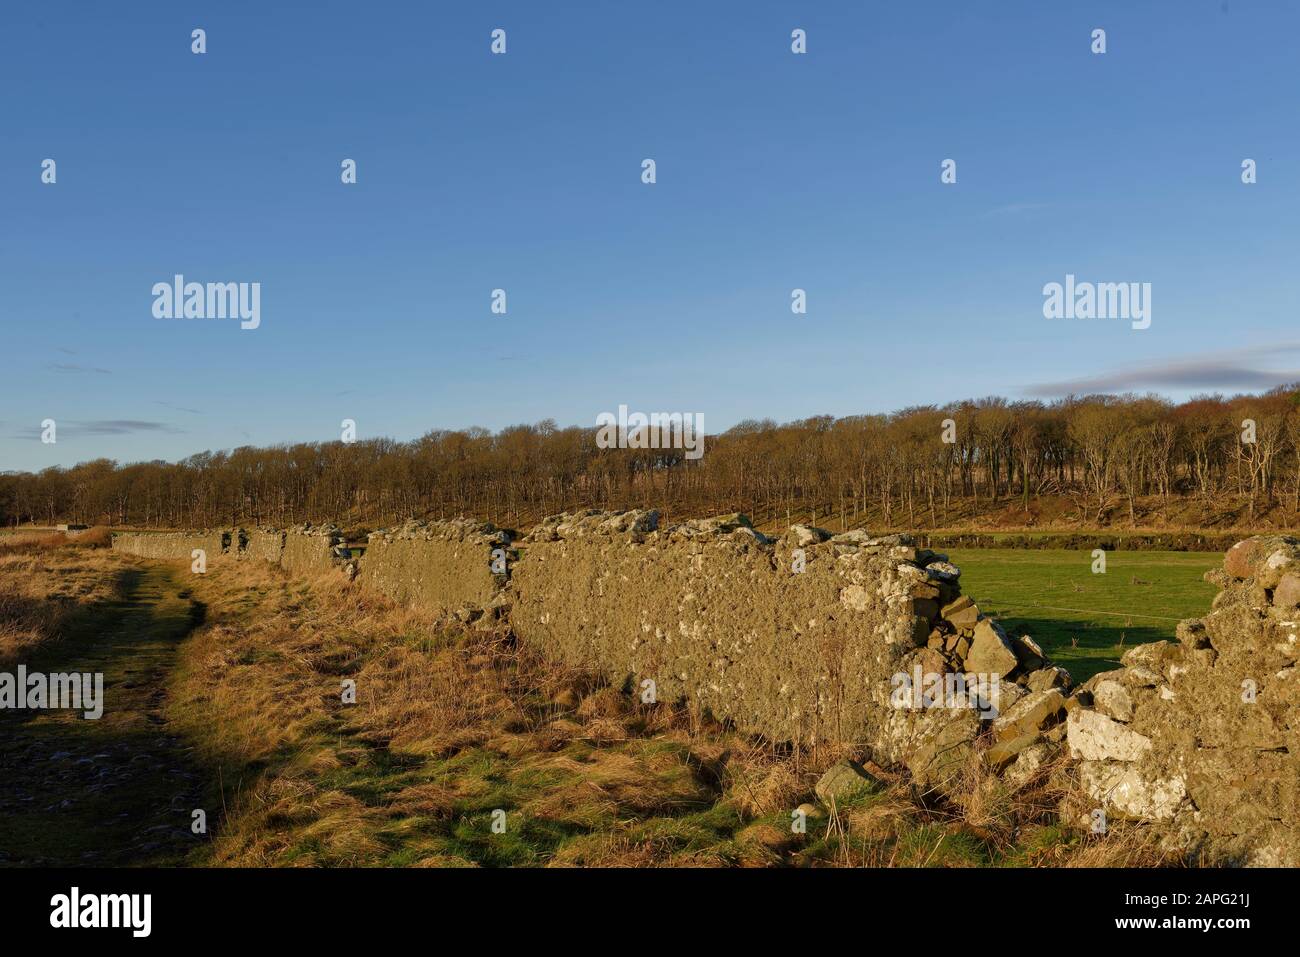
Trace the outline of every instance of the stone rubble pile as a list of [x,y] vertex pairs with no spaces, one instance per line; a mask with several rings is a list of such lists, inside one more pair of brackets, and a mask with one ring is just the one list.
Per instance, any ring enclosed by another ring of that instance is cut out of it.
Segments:
[[606,537],[623,536],[632,541],[643,540],[645,535],[657,530],[660,517],[658,510],[631,510],[619,512],[609,512],[596,509],[590,509],[547,516],[522,537],[521,542],[552,542],[564,539],[577,539],[594,536]]
[[1208,572],[1205,579],[1221,587],[1208,616],[1179,623],[1176,642],[1162,641],[1136,646],[1123,655],[1121,668],[1093,676],[1078,692],[1082,706],[1069,713],[1066,737],[1079,784],[1089,799],[1111,816],[1165,824],[1170,847],[1208,863],[1300,866],[1300,616],[1300,539],[1286,536],[1259,536],[1240,542],[1226,553],[1223,568]]
[[511,533],[486,522],[459,518],[455,519],[430,521],[424,520],[410,520],[392,528],[372,532],[366,537],[370,544],[385,544],[400,540],[447,541],[468,542],[491,545],[510,545]]

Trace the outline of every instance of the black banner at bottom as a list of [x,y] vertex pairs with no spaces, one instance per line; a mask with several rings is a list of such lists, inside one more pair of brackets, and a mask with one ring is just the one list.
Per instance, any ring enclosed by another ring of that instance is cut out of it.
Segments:
[[124,943],[210,941],[248,936],[260,942],[363,944],[433,926],[443,933],[460,929],[495,943],[517,939],[525,947],[557,934],[595,941],[605,932],[742,937],[783,930],[808,932],[836,916],[862,929],[895,926],[901,931],[928,934],[957,926],[977,934],[1007,930],[1129,935],[1198,933],[1228,943],[1234,934],[1259,930],[1278,932],[1290,916],[1296,873],[1282,870],[725,870],[89,870],[0,870],[0,912],[7,942],[41,936],[115,939]]

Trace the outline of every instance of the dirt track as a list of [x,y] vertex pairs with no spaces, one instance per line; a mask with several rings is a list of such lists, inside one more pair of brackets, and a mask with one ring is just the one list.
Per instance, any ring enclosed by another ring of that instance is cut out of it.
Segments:
[[191,812],[202,805],[202,778],[182,743],[168,731],[163,711],[167,678],[175,663],[178,644],[201,619],[203,610],[179,585],[173,568],[158,565],[123,570],[119,599],[90,605],[67,622],[60,640],[46,645],[24,663],[28,673],[103,672],[103,713],[99,720],[86,720],[78,710],[0,710],[0,866],[123,866],[178,863],[203,839],[191,833]]

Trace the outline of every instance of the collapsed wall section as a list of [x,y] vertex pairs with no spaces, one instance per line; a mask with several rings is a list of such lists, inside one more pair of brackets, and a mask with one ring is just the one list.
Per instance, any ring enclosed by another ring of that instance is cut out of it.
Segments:
[[229,533],[220,531],[178,531],[174,532],[113,532],[112,537],[112,549],[147,558],[162,559],[180,559],[191,560],[194,549],[203,550],[208,560],[222,555],[229,540]]
[[1123,668],[1093,676],[1079,692],[1084,706],[1068,717],[1068,743],[1083,791],[1111,816],[1166,823],[1174,846],[1208,862],[1300,866],[1300,598],[1300,538],[1265,535],[1240,542],[1226,553],[1224,567],[1207,573],[1206,579],[1222,588],[1206,617],[1181,622],[1176,642],[1160,641],[1131,648],[1122,658]]
[[481,609],[494,604],[507,577],[510,535],[490,524],[463,520],[434,522],[409,522],[399,527],[369,534],[364,558],[359,565],[359,578],[366,584],[400,603],[419,607],[443,614],[466,608]]

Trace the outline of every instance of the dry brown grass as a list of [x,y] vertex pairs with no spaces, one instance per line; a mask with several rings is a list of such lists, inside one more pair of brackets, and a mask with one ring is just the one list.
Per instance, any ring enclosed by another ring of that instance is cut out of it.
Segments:
[[92,604],[118,598],[120,581],[117,575],[133,563],[107,551],[76,550],[31,543],[17,547],[0,548],[0,668],[27,657],[36,646],[57,639],[70,616]]
[[[437,757],[480,745],[504,726],[529,720],[520,700],[534,682],[520,682],[520,657],[495,632],[466,635],[443,628],[426,614],[396,606],[332,575],[310,582],[292,580],[278,570],[251,563],[228,563],[194,581],[194,596],[209,603],[209,623],[191,642],[180,689],[188,710],[222,716],[221,728],[205,735],[203,746],[215,756],[245,764],[263,761],[283,749],[313,743],[325,726],[353,742],[340,756],[381,748],[395,755]],[[345,706],[341,699],[344,680],[356,682],[356,705]],[[537,675],[538,687],[558,681],[555,676]]]
[[8,535],[0,536],[0,551],[13,553],[38,551],[60,547],[68,543],[68,538],[64,532],[25,532]]
[[[691,716],[663,707],[642,707],[626,694],[519,649],[505,631],[452,629],[331,575],[305,583],[259,563],[223,563],[194,580],[194,597],[208,605],[208,623],[189,640],[173,690],[171,716],[219,771],[227,821],[214,847],[215,862],[240,864],[428,862],[494,862],[491,848],[477,845],[478,809],[499,804],[536,831],[511,853],[537,864],[590,857],[598,843],[605,862],[631,842],[628,861],[641,859],[647,848],[691,845],[695,836],[676,833],[674,825],[691,817],[729,803],[733,776],[753,777],[750,767],[769,767],[773,759],[750,742],[716,727],[707,736],[691,732]],[[766,799],[771,810],[796,789],[787,770],[785,782]],[[691,848],[684,859],[724,862],[727,855]],[[356,681],[356,704],[346,706],[339,697],[344,679]],[[664,827],[663,835],[629,834],[643,825]],[[572,838],[587,849],[557,853]],[[429,851],[412,861],[412,847]]]
[[39,552],[71,546],[81,548],[109,548],[111,544],[111,530],[105,526],[95,526],[79,533],[67,533],[59,531],[34,531],[0,535],[0,554],[25,553]]
[[106,526],[94,526],[76,535],[68,537],[68,544],[83,548],[110,548],[112,541],[112,534],[110,528]]

